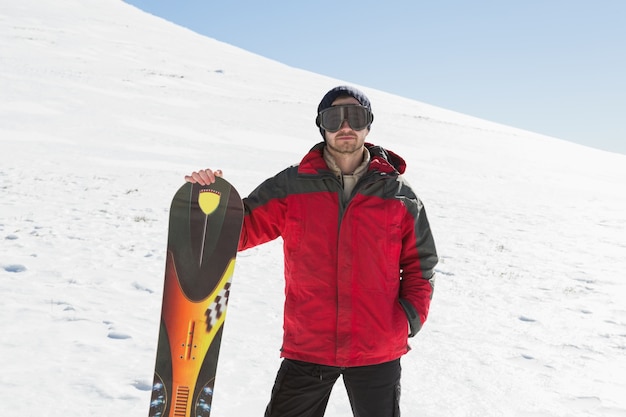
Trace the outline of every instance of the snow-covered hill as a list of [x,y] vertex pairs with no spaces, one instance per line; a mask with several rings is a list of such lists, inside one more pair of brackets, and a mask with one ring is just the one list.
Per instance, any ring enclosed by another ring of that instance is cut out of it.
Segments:
[[[345,82],[298,70],[199,35],[142,12],[118,0],[20,0],[0,3],[0,327],[0,415],[30,416],[147,415],[158,328],[169,200],[187,173],[198,168],[219,167],[244,196],[262,180],[298,160],[321,138],[313,122],[318,101],[329,88]],[[441,256],[430,319],[403,360],[403,415],[428,417],[497,416],[626,416],[626,280],[626,156],[603,152],[455,113],[360,86],[371,98],[376,119],[369,140],[402,154],[409,164],[406,176],[426,204]],[[279,362],[282,316],[282,262],[280,241],[239,254],[216,384],[214,416],[262,416]],[[351,416],[343,386],[336,386],[327,416]]]

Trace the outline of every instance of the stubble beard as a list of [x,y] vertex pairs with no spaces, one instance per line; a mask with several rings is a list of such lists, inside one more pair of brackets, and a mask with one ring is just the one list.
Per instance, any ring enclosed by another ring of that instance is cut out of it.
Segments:
[[331,153],[346,155],[354,154],[362,152],[363,143],[359,139],[357,135],[349,135],[355,140],[339,140],[335,138],[332,142],[327,140],[325,145],[330,149]]

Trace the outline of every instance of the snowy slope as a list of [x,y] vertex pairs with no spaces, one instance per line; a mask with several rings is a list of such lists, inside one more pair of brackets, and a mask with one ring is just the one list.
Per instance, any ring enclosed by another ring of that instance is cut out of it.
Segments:
[[[341,81],[298,70],[199,35],[142,12],[118,0],[20,0],[0,3],[0,292],[4,300],[0,305],[0,415],[30,416],[147,415],[158,328],[169,200],[190,170],[219,166],[244,196],[262,180],[298,160],[320,137],[313,120],[320,96]],[[603,152],[470,117],[363,87],[372,101],[376,119],[369,139],[402,154],[409,164],[407,177],[426,204],[441,256],[431,317],[403,361],[403,416],[626,416],[626,280],[626,156]],[[214,416],[250,416],[263,414],[279,361],[282,317],[282,262],[280,241],[239,254],[226,326],[214,404]],[[337,385],[326,415],[342,417],[351,415],[343,387]]]

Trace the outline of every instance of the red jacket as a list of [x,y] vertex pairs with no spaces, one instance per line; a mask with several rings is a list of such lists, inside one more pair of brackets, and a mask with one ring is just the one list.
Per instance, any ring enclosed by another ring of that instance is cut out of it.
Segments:
[[323,160],[323,142],[313,148],[298,165],[288,168],[262,184],[244,200],[245,216],[239,251],[282,237],[284,244],[284,262],[285,288],[283,357],[325,365],[351,367],[377,364],[397,359],[409,350],[407,336],[416,333],[426,319],[433,290],[433,270],[437,262],[435,246],[423,205],[400,175],[405,169],[404,160],[393,153],[366,143],[371,156],[370,167],[357,184],[349,203],[342,204],[342,185]]

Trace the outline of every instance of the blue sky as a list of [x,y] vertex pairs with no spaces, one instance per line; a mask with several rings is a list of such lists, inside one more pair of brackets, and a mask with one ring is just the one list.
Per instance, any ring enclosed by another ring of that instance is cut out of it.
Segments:
[[143,10],[213,38],[289,65],[474,116],[602,149],[626,154],[626,0],[512,0],[490,1],[442,0],[434,1],[412,0],[344,0],[295,1],[223,0],[124,0]]

